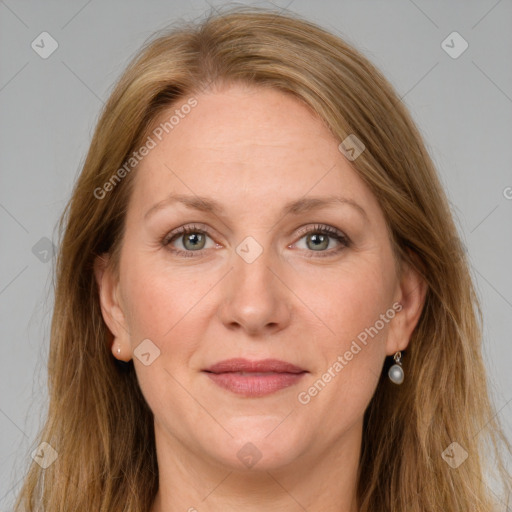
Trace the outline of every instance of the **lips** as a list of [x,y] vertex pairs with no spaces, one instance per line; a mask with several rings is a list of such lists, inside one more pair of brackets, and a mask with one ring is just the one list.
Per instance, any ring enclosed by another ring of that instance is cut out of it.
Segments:
[[305,370],[290,363],[274,359],[268,359],[257,361],[252,361],[241,358],[235,358],[218,362],[204,371],[206,371],[217,374],[222,373],[244,372],[249,373],[289,373],[296,374],[305,372]]
[[258,397],[272,393],[296,384],[307,371],[293,364],[274,359],[268,359],[257,361],[251,361],[240,357],[219,362],[204,371],[209,378],[220,387],[233,393],[248,397]]

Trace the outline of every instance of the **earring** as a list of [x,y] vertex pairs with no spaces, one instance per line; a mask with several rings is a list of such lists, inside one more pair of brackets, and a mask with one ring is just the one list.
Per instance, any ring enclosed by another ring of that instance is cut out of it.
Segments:
[[398,385],[402,384],[404,380],[404,372],[402,367],[401,358],[401,352],[399,351],[395,353],[394,358],[395,364],[389,369],[388,374],[390,380],[394,383]]
[[118,345],[117,352],[117,354],[120,354],[121,353],[121,349]]

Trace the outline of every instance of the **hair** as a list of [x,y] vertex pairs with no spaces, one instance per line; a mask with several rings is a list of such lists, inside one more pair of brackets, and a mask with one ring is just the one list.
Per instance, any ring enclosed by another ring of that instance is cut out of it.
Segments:
[[[351,165],[377,198],[386,219],[397,261],[410,263],[428,284],[423,311],[404,354],[405,382],[396,387],[387,379],[388,359],[364,417],[357,494],[360,512],[491,511],[496,503],[486,477],[492,465],[509,492],[509,478],[500,450],[501,443],[511,451],[491,401],[482,354],[482,315],[464,251],[440,180],[420,134],[403,103],[390,84],[368,60],[345,41],[297,15],[264,9],[243,7],[209,15],[200,22],[182,22],[154,35],[132,60],[114,88],[100,115],[84,165],[59,223],[60,249],[56,260],[54,309],[51,326],[48,371],[49,403],[47,417],[36,442],[47,442],[59,453],[56,461],[45,469],[32,462],[16,502],[16,510],[134,512],[150,510],[159,484],[152,414],[140,390],[132,362],[118,362],[111,354],[112,335],[103,320],[93,268],[95,258],[108,252],[114,272],[117,268],[134,170],[113,183],[112,178],[149,136],[156,118],[174,105],[224,85],[235,84],[272,88],[291,95],[312,109],[340,142],[354,134],[366,148]],[[442,452],[455,441],[470,455],[456,470],[443,460]]]

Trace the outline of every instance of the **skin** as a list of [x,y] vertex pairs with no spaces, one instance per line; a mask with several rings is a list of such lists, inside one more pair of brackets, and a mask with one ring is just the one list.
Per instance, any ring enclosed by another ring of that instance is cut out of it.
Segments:
[[[196,96],[198,104],[137,166],[134,191],[129,203],[117,281],[108,264],[108,256],[97,259],[95,268],[104,319],[113,335],[112,354],[125,362],[133,358],[139,384],[154,415],[160,487],[151,512],[197,511],[358,511],[355,493],[364,413],[373,395],[386,357],[406,348],[424,302],[426,286],[419,276],[405,264],[398,275],[383,213],[376,199],[338,149],[338,144],[321,120],[296,99],[276,90],[234,85]],[[201,370],[217,362],[233,357],[282,359],[308,371],[298,384],[262,397],[243,397],[218,387]],[[374,324],[396,302],[403,307],[308,404],[299,403],[298,394],[309,389],[349,347],[358,334]],[[340,203],[296,215],[280,213],[284,203],[304,197],[338,195],[355,201],[366,211],[366,217],[354,207]],[[160,208],[145,220],[146,211],[172,193],[213,197],[225,208],[222,214],[195,210],[177,203]],[[181,236],[165,247],[161,239],[180,226],[201,223],[210,230],[200,253]],[[347,248],[331,237],[318,249],[312,241],[316,224],[333,226],[352,241]],[[247,236],[255,238],[264,252],[250,264],[235,251]],[[150,339],[161,352],[147,367],[133,353],[144,339]],[[249,441],[262,457],[254,466],[248,468],[236,454]],[[173,254],[170,248],[188,250],[192,258]],[[155,123],[170,118],[175,105]],[[310,235],[297,232],[303,226],[312,228]]]

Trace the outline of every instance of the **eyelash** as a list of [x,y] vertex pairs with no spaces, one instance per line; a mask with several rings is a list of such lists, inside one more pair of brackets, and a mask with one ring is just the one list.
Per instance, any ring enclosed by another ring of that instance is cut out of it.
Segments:
[[[350,239],[340,231],[328,225],[315,224],[314,226],[305,228],[299,230],[300,240],[310,233],[327,235],[340,243],[340,247],[325,251],[320,251],[306,250],[306,252],[315,253],[319,253],[314,255],[312,254],[305,257],[328,257],[338,253],[342,250],[349,247],[351,243]],[[177,249],[169,247],[172,242],[181,236],[193,233],[198,233],[210,236],[207,226],[202,225],[187,225],[179,228],[168,234],[162,239],[161,244],[174,254],[178,256],[187,257],[201,257],[209,249],[203,249],[195,251]]]

